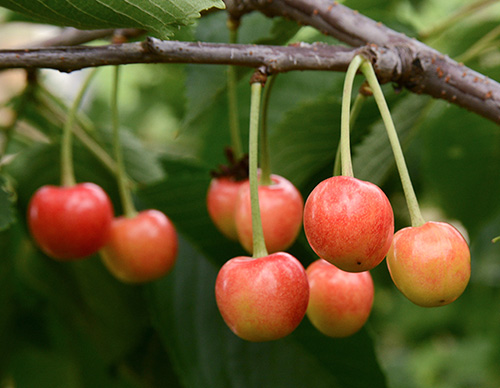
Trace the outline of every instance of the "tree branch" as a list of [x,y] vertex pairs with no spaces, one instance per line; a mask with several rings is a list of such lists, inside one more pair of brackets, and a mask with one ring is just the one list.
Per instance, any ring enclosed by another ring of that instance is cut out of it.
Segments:
[[0,69],[15,68],[33,69],[38,68],[50,68],[65,72],[69,72],[89,67],[112,65],[146,63],[186,63],[209,64],[230,64],[255,68],[264,66],[269,73],[285,72],[295,70],[316,70],[345,71],[351,59],[360,50],[347,48],[342,46],[331,46],[323,44],[304,44],[289,46],[246,45],[172,41],[163,41],[153,38],[149,38],[142,42],[100,46],[87,46],[43,48],[8,50],[0,50]]
[[372,62],[381,83],[393,82],[416,93],[427,94],[436,98],[443,99],[476,113],[496,123],[500,123],[500,84],[459,63],[418,41],[395,31],[340,4],[326,0],[225,0],[228,10],[233,18],[237,19],[249,12],[258,11],[270,17],[279,16],[291,18],[300,23],[310,25],[354,47],[350,48],[320,44],[303,44],[285,47],[257,45],[239,45],[166,41],[150,38],[143,42],[93,47],[88,46],[40,48],[20,50],[0,50],[0,69],[13,68],[50,68],[68,72],[88,67],[137,63],[194,63],[235,65],[253,67],[265,67],[271,73],[299,70],[314,70],[345,71],[351,59],[357,54],[362,54]]
[[[416,93],[427,94],[437,98],[446,100],[469,110],[497,123],[500,123],[500,84],[438,52],[425,44],[393,30],[335,1],[323,0],[225,0],[228,11],[238,18],[249,12],[258,11],[270,17],[280,16],[292,19],[302,24],[314,27],[320,31],[354,47],[369,45],[375,46],[378,54],[372,61],[380,79],[380,71],[385,71],[380,82],[393,82]],[[394,62],[389,66],[379,63],[386,60],[380,51],[385,49],[391,54],[389,60]],[[385,72],[391,67],[395,70],[392,75]],[[394,51],[400,54],[394,56]]]

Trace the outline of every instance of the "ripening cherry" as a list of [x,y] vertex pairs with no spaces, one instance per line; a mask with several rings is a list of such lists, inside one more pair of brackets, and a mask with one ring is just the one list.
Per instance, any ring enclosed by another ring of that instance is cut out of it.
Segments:
[[369,182],[346,176],[334,176],[323,181],[316,186],[307,199],[304,209],[304,230],[309,243],[318,256],[345,271],[352,272],[360,272],[372,269],[383,260],[390,247],[394,231],[394,218],[391,205],[387,197],[379,187]]
[[175,228],[167,216],[158,210],[144,210],[132,217],[119,217],[113,220],[109,241],[101,251],[101,256],[105,265],[114,276],[124,282],[131,283],[140,283],[155,280],[165,275],[174,265],[177,257],[178,247],[178,240]]
[[[271,176],[272,185],[259,185],[258,189],[259,203],[261,217],[265,243],[268,252],[272,253],[285,250],[293,244],[299,233],[302,225],[303,203],[303,199],[300,193],[292,183],[283,177],[273,174]],[[246,250],[251,253],[253,248],[251,204],[249,183],[247,180],[241,187],[235,211],[235,223],[239,241]]]
[[350,336],[359,331],[364,325],[368,319],[372,308],[374,296],[374,284],[369,271],[355,273],[342,271],[335,266],[322,259],[312,262],[306,270],[308,277],[310,288],[309,304],[307,310],[307,315],[312,324],[322,333],[328,336],[338,338]]
[[105,191],[97,185],[92,183],[82,183],[71,186],[60,186],[46,185],[36,191],[29,203],[27,219],[30,232],[37,244],[48,256],[61,261],[68,261],[86,257],[97,252],[108,241],[113,215],[113,209],[111,201]]
[[299,325],[305,315],[309,298],[309,286],[306,273],[301,263],[293,256],[284,252],[279,252],[258,258],[246,257],[235,257],[224,264],[219,273],[216,280],[215,292],[217,305],[224,320],[230,329],[241,338],[249,341],[258,342],[274,340],[287,336]]
[[242,185],[246,180],[236,180],[231,177],[218,177],[212,179],[208,190],[206,199],[208,212],[211,219],[214,224],[220,232],[230,239],[236,241],[238,238],[235,221],[235,214],[236,204],[240,189]]
[[390,274],[397,288],[412,302],[423,307],[434,307],[446,305],[456,300],[464,291],[469,281],[471,269],[470,264],[470,251],[467,243],[459,231],[448,223],[438,222],[427,222],[420,226],[410,227],[399,230],[395,235],[390,249],[387,255],[387,263]]

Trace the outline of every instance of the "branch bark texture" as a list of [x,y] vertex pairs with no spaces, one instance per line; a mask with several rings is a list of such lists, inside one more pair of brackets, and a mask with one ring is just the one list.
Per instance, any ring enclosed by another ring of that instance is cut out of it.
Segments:
[[247,13],[257,11],[271,17],[279,16],[293,19],[302,24],[309,25],[351,46],[351,48],[318,44],[309,45],[303,44],[285,47],[256,45],[239,45],[166,41],[149,38],[143,42],[101,46],[43,47],[18,50],[0,50],[0,69],[13,68],[51,68],[66,72],[96,66],[141,63],[185,63],[228,64],[251,67],[264,67],[271,73],[305,70],[345,71],[351,59],[357,54],[361,54],[371,61],[381,83],[392,82],[413,92],[425,94],[451,102],[500,124],[500,84],[442,54],[426,45],[393,30],[349,8],[330,0],[225,0],[228,12],[237,20]]

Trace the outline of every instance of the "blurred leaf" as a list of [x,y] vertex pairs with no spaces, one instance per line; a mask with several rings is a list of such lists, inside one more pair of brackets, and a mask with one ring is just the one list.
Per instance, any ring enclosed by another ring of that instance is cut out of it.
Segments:
[[[130,178],[140,184],[146,184],[161,180],[164,176],[164,172],[156,154],[145,147],[143,143],[134,135],[132,131],[121,127],[119,136],[125,165],[125,169]],[[107,150],[109,155],[114,155],[112,141],[112,132],[106,129],[102,129],[99,134],[100,139]]]
[[[387,133],[384,124],[380,118],[376,118],[372,124],[368,123],[367,126],[371,126],[369,134],[363,138],[361,142],[353,147],[353,167],[355,175],[358,179],[369,181],[376,184],[381,185],[391,169],[395,168],[394,155],[388,139]],[[411,94],[399,99],[391,110],[391,115],[398,133],[399,140],[404,150],[405,144],[410,140],[414,130],[421,122],[424,111],[429,104],[429,98]],[[356,126],[366,124],[357,122]]]
[[492,177],[498,177],[500,166],[500,132],[497,125],[487,120],[450,105],[440,103],[435,106],[436,111],[421,129],[422,145],[421,149],[422,163],[422,178],[427,188],[437,203],[446,212],[449,217],[460,220],[472,234],[500,210],[500,180]]
[[179,257],[174,271],[165,279],[149,287],[150,305],[156,320],[156,325],[187,388],[201,387],[265,388],[294,387],[328,388],[341,387],[385,387],[385,380],[378,366],[372,344],[366,333],[362,332],[348,339],[335,340],[324,337],[305,320],[295,333],[281,340],[265,343],[252,343],[241,340],[228,329],[222,319],[215,303],[214,286],[218,268],[187,243],[181,241]]
[[229,257],[244,253],[243,249],[237,244],[228,241],[215,227],[209,217],[206,207],[206,194],[211,180],[209,169],[192,160],[172,159],[164,158],[164,168],[168,175],[167,179],[139,190],[137,194],[143,207],[154,208],[164,212],[173,222],[178,230],[188,238],[192,244],[207,253],[207,255],[217,263],[222,263]]
[[333,163],[340,135],[340,97],[320,97],[313,101],[308,101],[288,112],[283,120],[272,131],[270,137],[271,160],[273,172],[285,176],[296,185],[300,187],[316,173],[327,165],[331,166],[331,170],[333,173]]
[[0,0],[0,5],[28,16],[37,21],[45,23],[75,27],[81,29],[112,28],[128,28],[132,27],[141,28],[154,32],[164,39],[173,33],[174,28],[188,24],[200,16],[200,12],[213,7],[224,8],[223,2],[219,0],[185,0],[181,1],[137,0],[131,0],[124,2],[113,0],[76,0],[71,2],[66,0],[51,0],[43,2],[28,0]]
[[0,231],[4,230],[10,226],[15,220],[15,216],[13,206],[14,203],[13,198],[13,194],[11,190],[8,186],[8,181],[4,176],[0,175]]

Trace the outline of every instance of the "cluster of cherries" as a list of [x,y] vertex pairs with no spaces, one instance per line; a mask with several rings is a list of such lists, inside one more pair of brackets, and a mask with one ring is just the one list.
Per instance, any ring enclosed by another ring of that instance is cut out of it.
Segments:
[[[427,222],[420,226],[403,228],[394,235],[394,219],[392,207],[387,197],[379,187],[369,182],[346,176],[333,176],[319,183],[308,197],[304,207],[299,191],[286,179],[273,175],[271,185],[259,185],[258,192],[265,242],[269,255],[257,258],[242,256],[231,259],[220,269],[215,288],[217,305],[225,322],[236,335],[250,341],[267,341],[281,338],[291,333],[299,324],[306,314],[313,325],[323,334],[333,337],[345,337],[356,333],[366,322],[371,312],[374,296],[374,286],[370,271],[387,257],[388,270],[397,288],[410,300],[418,305],[427,307],[447,305],[462,295],[470,276],[470,255],[468,245],[460,233],[450,224],[439,222]],[[239,240],[250,253],[252,245],[248,180],[238,181],[228,177],[217,177],[212,180],[207,197],[208,211],[214,223],[226,237]],[[306,270],[298,260],[284,251],[294,242],[303,224],[308,243],[319,257]]]
[[93,183],[81,183],[70,186],[60,186],[46,185],[37,190],[31,199],[28,208],[28,225],[30,232],[37,244],[45,254],[59,261],[70,261],[85,258],[99,252],[106,266],[112,274],[122,281],[130,283],[139,283],[156,279],[166,274],[173,266],[176,260],[178,247],[177,233],[173,225],[166,215],[159,211],[151,209],[139,212],[130,217],[123,216],[115,218],[112,204],[106,192],[99,186]]

